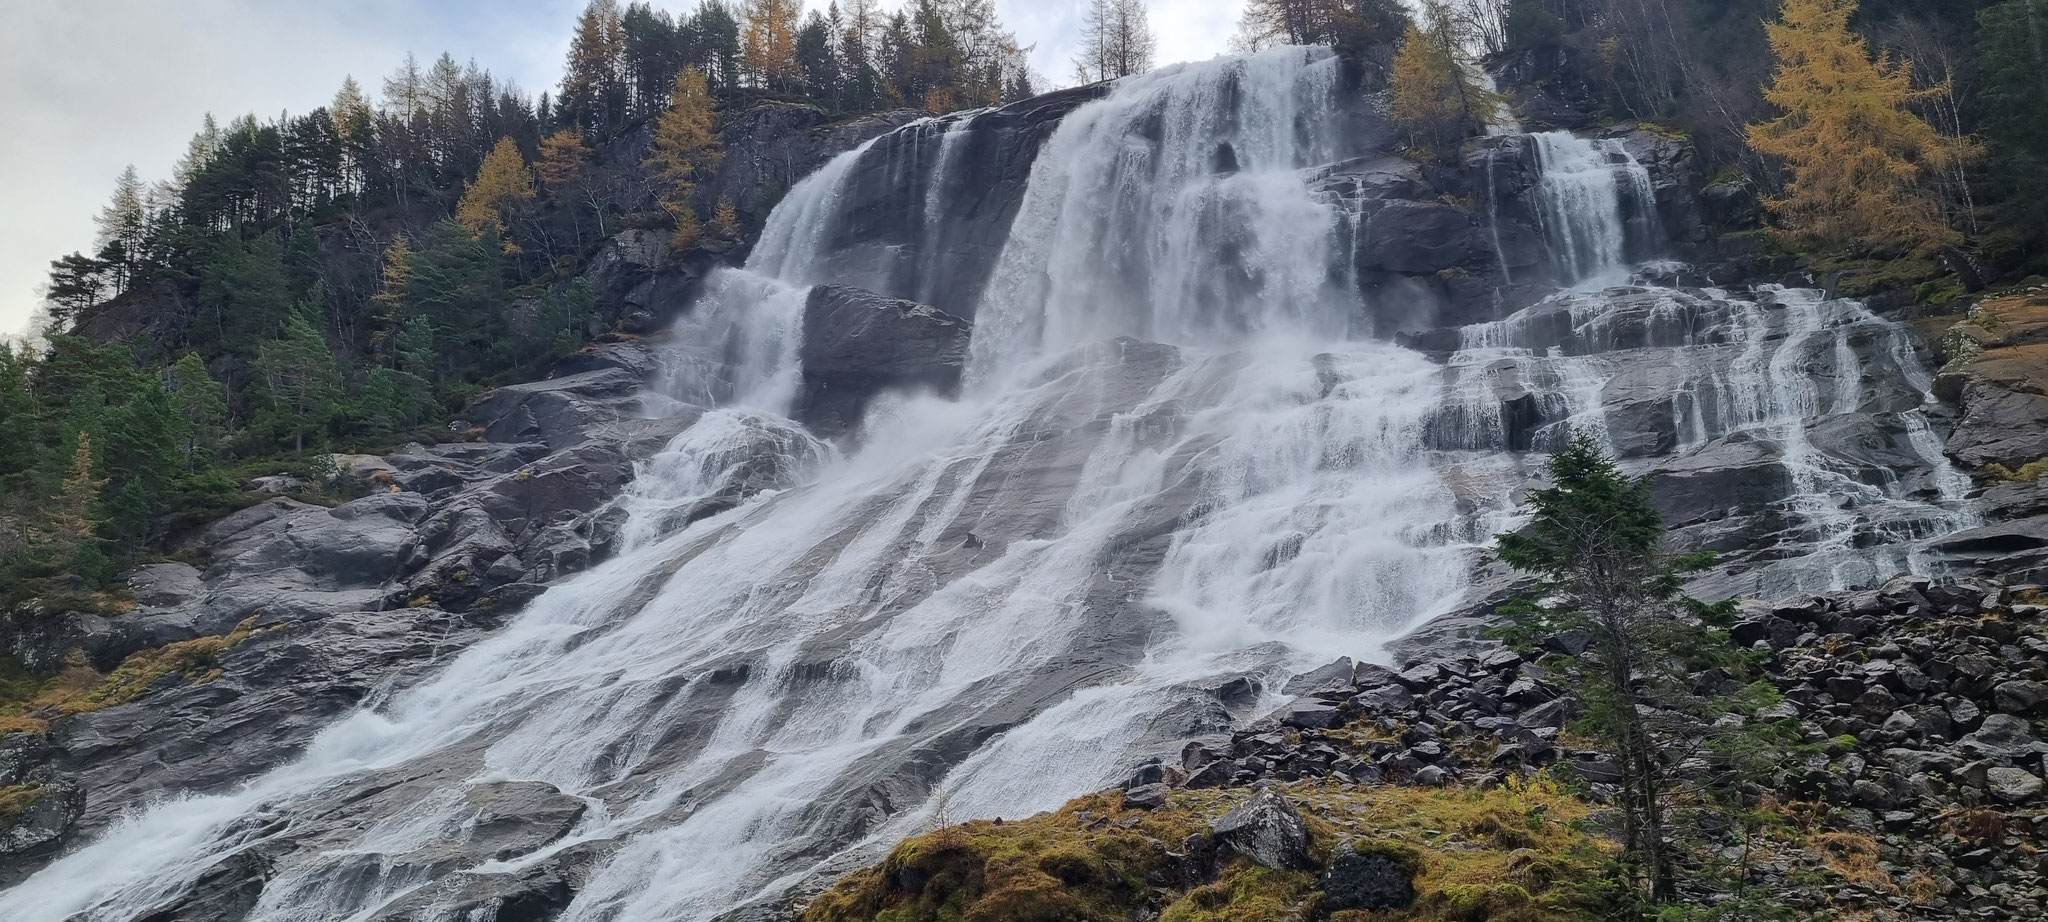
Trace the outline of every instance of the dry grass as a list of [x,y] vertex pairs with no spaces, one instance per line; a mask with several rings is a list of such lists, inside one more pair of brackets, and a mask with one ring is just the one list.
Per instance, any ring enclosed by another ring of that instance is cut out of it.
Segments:
[[[982,821],[940,826],[899,846],[878,866],[855,874],[815,900],[802,916],[805,922],[1016,922],[1125,918],[1157,912],[1159,922],[1281,922],[1313,916],[1320,893],[1316,872],[1271,870],[1236,858],[1224,862],[1215,879],[1183,891],[1171,885],[1174,867],[1168,854],[1248,796],[1247,791],[1175,791],[1167,806],[1156,811],[1123,810],[1119,793],[1096,795],[1072,802],[1059,811],[1001,825]],[[1408,910],[1357,916],[1380,922],[1481,919],[1503,922],[1558,922],[1601,917],[1585,883],[1603,878],[1613,846],[1584,832],[1578,825],[1590,808],[1553,783],[1541,780],[1486,790],[1472,788],[1346,787],[1321,782],[1283,787],[1310,825],[1312,855],[1323,865],[1339,847],[1387,855],[1413,870],[1419,898]],[[1333,922],[1352,922],[1353,913],[1340,913]]]
[[1817,833],[1809,836],[1808,843],[1820,856],[1825,866],[1849,882],[1872,889],[1895,894],[1902,892],[1897,883],[1878,863],[1880,845],[1874,836],[1864,833],[1837,831]]
[[196,683],[211,681],[219,675],[218,656],[254,634],[256,617],[251,616],[226,635],[203,637],[133,653],[111,672],[103,674],[93,667],[75,650],[56,674],[37,680],[20,671],[18,665],[0,672],[0,734],[15,732],[46,732],[49,720],[131,702],[152,685],[169,675],[179,674]]

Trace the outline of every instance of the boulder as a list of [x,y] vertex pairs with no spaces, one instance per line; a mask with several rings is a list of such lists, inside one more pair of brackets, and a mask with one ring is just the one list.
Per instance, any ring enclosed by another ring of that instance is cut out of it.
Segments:
[[923,304],[889,298],[862,290],[825,285],[812,288],[803,311],[802,382],[794,416],[823,436],[838,436],[858,425],[869,402],[885,391],[921,388],[949,398],[958,394],[972,325],[964,319]]
[[1375,912],[1407,908],[1414,901],[1415,891],[1411,871],[1393,858],[1377,852],[1358,850],[1352,847],[1340,847],[1323,878],[1325,896],[1322,907],[1326,912],[1361,911]]
[[1257,863],[1270,868],[1285,870],[1305,869],[1313,866],[1306,823],[1291,802],[1274,790],[1265,788],[1212,824],[1212,833],[1220,844]]
[[2044,787],[2043,779],[2023,769],[2008,767],[1993,767],[1986,770],[1986,790],[2000,801],[2011,804],[2027,803],[2040,795]]

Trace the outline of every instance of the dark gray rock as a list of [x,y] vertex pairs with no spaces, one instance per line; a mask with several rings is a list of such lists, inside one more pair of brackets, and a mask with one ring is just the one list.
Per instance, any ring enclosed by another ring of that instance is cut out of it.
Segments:
[[1164,806],[1170,793],[1170,787],[1163,783],[1152,783],[1130,788],[1124,792],[1122,803],[1125,808],[1145,809],[1149,810]]
[[1415,898],[1412,872],[1393,858],[1376,852],[1361,852],[1347,845],[1339,848],[1323,878],[1325,895],[1322,908],[1329,912],[1358,910],[1374,912],[1407,908]]
[[1297,696],[1311,695],[1321,692],[1339,689],[1354,684],[1356,672],[1353,662],[1348,656],[1317,669],[1292,677],[1281,689],[1283,694]]
[[1265,867],[1287,870],[1312,867],[1307,827],[1299,813],[1288,799],[1271,789],[1262,789],[1245,802],[1212,824],[1212,833],[1219,844]]
[[2003,803],[2018,804],[2030,802],[2039,797],[2044,787],[2043,779],[2034,774],[2018,768],[2006,767],[1992,767],[1986,770],[1986,790]]
[[811,291],[805,306],[801,355],[802,387],[794,416],[822,435],[840,435],[858,424],[869,401],[885,391],[912,389],[927,390],[948,398],[958,395],[972,325],[967,321],[926,305],[883,297],[869,292],[833,286],[818,286]]

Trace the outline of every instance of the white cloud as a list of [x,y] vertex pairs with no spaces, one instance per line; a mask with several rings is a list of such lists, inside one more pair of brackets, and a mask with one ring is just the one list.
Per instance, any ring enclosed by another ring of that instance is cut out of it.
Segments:
[[[0,332],[22,329],[52,259],[92,245],[92,221],[124,165],[134,163],[148,182],[166,177],[204,115],[302,113],[327,102],[345,75],[353,75],[371,92],[409,49],[427,61],[444,50],[537,92],[556,83],[580,0],[360,0],[346,5],[285,0],[54,0],[7,4],[0,16],[0,112],[7,113],[0,153]],[[1033,51],[1034,67],[1053,83],[1068,83],[1084,0],[998,0],[999,15]],[[1223,51],[1243,0],[1152,0],[1151,20],[1160,40],[1160,62],[1207,58]],[[694,8],[692,0],[667,0],[656,4],[676,11]]]

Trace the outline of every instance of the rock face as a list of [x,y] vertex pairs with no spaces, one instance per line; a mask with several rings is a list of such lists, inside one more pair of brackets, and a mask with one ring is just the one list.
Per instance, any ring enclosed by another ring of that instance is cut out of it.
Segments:
[[801,364],[802,385],[794,416],[822,435],[839,435],[859,423],[868,402],[888,390],[925,390],[947,398],[958,396],[972,326],[968,321],[923,304],[892,299],[856,289],[820,285],[811,290],[804,310]]
[[[576,359],[567,376],[487,393],[469,408],[470,428],[488,441],[408,446],[387,457],[350,459],[369,495],[329,508],[279,496],[237,512],[204,529],[189,549],[208,565],[158,564],[128,574],[140,609],[116,618],[17,612],[0,621],[0,643],[32,670],[54,671],[74,649],[103,672],[140,650],[239,632],[247,637],[211,655],[205,669],[170,670],[138,700],[71,716],[58,723],[48,742],[24,733],[0,736],[0,785],[34,784],[42,794],[0,840],[0,884],[17,879],[62,845],[99,832],[131,806],[162,794],[219,792],[291,759],[314,734],[380,688],[408,684],[444,658],[487,634],[555,579],[585,569],[610,554],[621,521],[609,504],[644,462],[699,419],[703,411],[646,393],[646,384],[659,370],[655,344],[632,342],[603,347]],[[729,504],[768,484],[759,477],[739,477]],[[720,461],[742,470],[749,464],[743,444]],[[751,449],[782,460],[788,446],[760,442]]]
[[816,278],[933,306],[954,316],[971,319],[1022,199],[1038,150],[1068,112],[1107,93],[1107,85],[1091,85],[1045,95],[991,110],[936,119],[880,138],[861,153],[839,194],[834,219],[816,230]]

